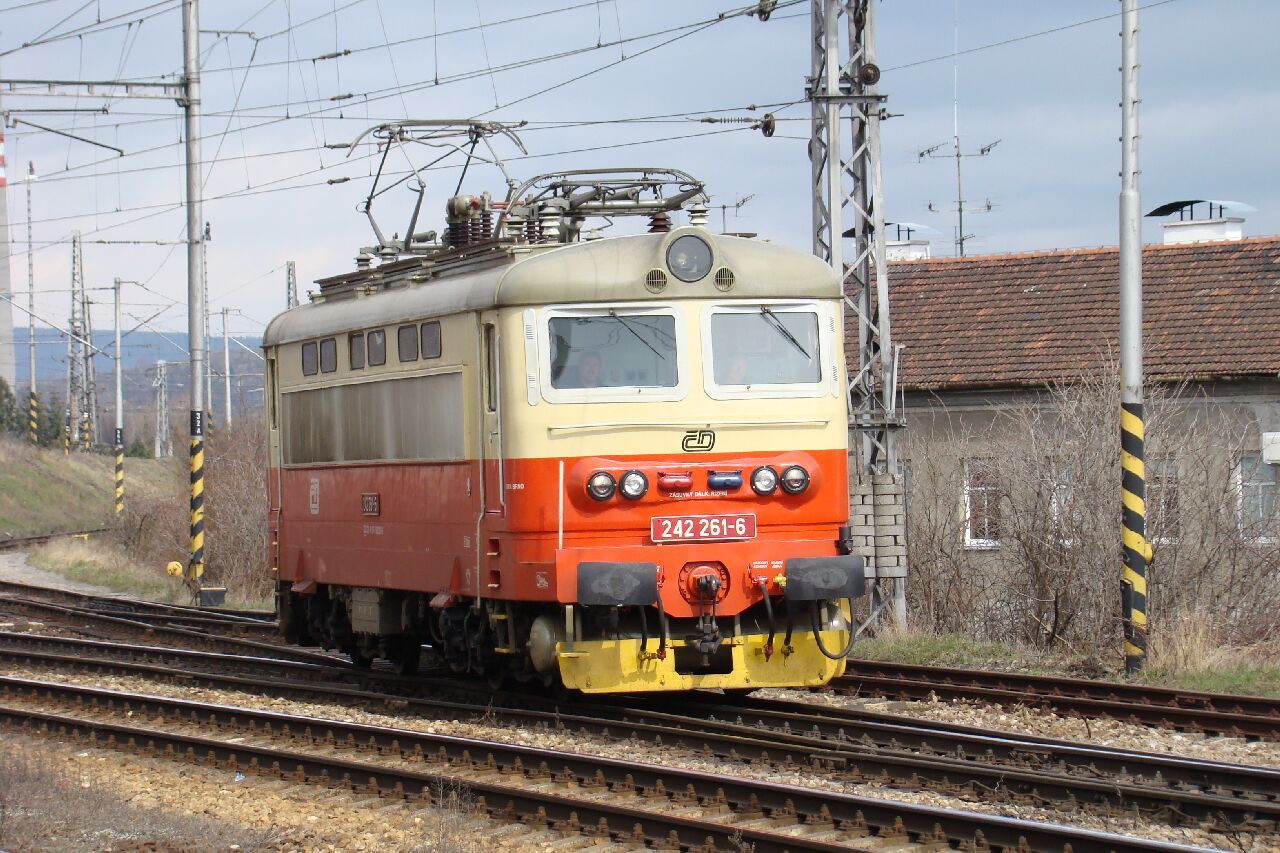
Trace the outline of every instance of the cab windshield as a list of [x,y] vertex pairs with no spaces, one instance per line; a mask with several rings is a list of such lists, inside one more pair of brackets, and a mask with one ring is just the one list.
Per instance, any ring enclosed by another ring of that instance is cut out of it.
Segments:
[[719,312],[711,314],[712,360],[714,384],[721,386],[737,386],[811,384],[821,382],[821,372],[818,315],[812,311],[776,310],[768,306],[759,306],[747,311]]
[[671,314],[638,314],[609,309],[605,313],[588,316],[552,317],[549,321],[551,384],[556,389],[629,388],[672,388],[678,384],[675,319]]

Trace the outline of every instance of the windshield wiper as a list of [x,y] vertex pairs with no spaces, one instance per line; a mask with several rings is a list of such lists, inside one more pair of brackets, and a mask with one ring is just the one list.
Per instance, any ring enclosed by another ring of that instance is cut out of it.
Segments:
[[616,320],[638,340],[652,351],[656,355],[663,360],[667,360],[663,354],[646,340],[626,321],[613,309],[609,309],[607,314]]
[[805,356],[806,360],[812,361],[812,357],[793,335],[767,306],[761,306],[760,311],[761,315],[770,321],[771,325],[803,355]]

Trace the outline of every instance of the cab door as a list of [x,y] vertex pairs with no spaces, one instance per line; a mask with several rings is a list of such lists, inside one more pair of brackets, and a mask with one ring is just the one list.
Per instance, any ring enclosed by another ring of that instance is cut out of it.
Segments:
[[481,316],[481,415],[482,433],[481,438],[483,451],[484,507],[486,513],[501,515],[505,510],[505,501],[503,480],[504,468],[501,435],[501,402],[500,340],[497,322],[499,317],[496,312],[487,312]]

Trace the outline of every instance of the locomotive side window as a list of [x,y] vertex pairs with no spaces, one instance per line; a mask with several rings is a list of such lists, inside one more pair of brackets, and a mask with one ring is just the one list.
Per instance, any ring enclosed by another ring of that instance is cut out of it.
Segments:
[[385,330],[378,329],[367,332],[367,362],[370,367],[385,365],[386,357]]
[[609,310],[593,316],[552,317],[549,321],[550,369],[551,386],[556,389],[638,388],[675,388],[678,383],[675,319],[671,314],[637,314]]
[[307,342],[302,345],[301,350],[301,363],[302,371],[304,376],[312,376],[317,374],[318,370],[318,365],[317,344],[314,342]]
[[335,372],[337,368],[336,349],[336,338],[326,338],[319,342],[319,364],[321,372],[326,373],[330,373]]
[[437,320],[421,324],[421,333],[420,337],[421,349],[421,358],[426,359],[440,358],[442,351],[442,341],[440,324]]
[[416,325],[398,326],[397,335],[398,358],[401,363],[418,361],[418,329]]
[[353,333],[349,335],[349,365],[352,370],[359,370],[365,368],[365,337],[363,333]]

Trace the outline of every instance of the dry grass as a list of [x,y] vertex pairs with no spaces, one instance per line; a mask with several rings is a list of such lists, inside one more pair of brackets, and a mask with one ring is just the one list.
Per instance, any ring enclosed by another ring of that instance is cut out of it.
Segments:
[[88,777],[76,778],[34,748],[25,748],[11,738],[0,744],[0,847],[22,853],[57,853],[90,850],[140,850],[195,851],[262,849],[272,843],[266,834],[205,817],[173,814],[128,806],[113,792],[94,785]]
[[1149,643],[1149,660],[1143,679],[1153,684],[1214,692],[1274,696],[1280,696],[1280,642],[1239,645],[1227,642],[1222,631],[1202,614],[1188,614],[1163,621],[1155,621]]
[[185,602],[189,595],[180,581],[167,576],[162,562],[142,562],[127,554],[119,545],[98,540],[63,539],[43,544],[30,552],[28,562],[38,568],[58,574],[73,581],[105,587],[115,592],[128,593],[153,600],[169,602]]

